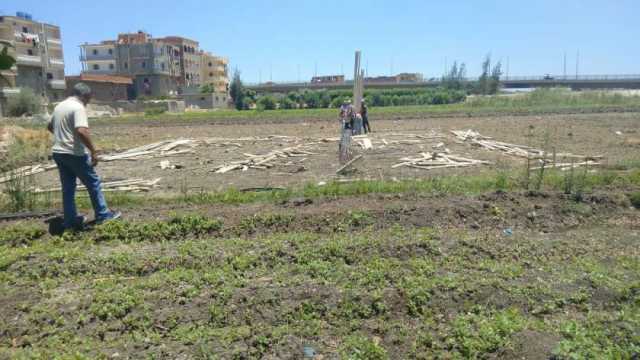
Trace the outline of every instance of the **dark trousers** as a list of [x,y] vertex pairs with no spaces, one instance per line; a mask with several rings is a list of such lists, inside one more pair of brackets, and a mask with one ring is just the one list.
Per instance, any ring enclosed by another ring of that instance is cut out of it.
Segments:
[[368,119],[368,115],[364,115],[362,116],[363,122],[363,126],[365,134],[368,133],[372,132],[371,131],[370,125]]
[[87,155],[81,156],[77,156],[69,154],[53,153],[53,158],[58,168],[62,187],[64,218],[64,224],[65,228],[70,228],[74,226],[77,219],[77,212],[75,203],[76,179],[79,179],[85,186],[89,194],[95,213],[95,219],[102,219],[109,215],[109,211],[103,194],[101,188],[101,181],[95,170],[91,164],[91,158]]

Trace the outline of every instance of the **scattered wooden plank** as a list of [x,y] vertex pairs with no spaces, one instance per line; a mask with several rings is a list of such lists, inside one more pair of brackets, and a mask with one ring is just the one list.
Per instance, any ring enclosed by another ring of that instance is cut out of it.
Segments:
[[347,168],[357,161],[363,158],[363,155],[362,154],[358,155],[350,160],[342,166],[336,171],[336,174],[340,174],[342,172]]

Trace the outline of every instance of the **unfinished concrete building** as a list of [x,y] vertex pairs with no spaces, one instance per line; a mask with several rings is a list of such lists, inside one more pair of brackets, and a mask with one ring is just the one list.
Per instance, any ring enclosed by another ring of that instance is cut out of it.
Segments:
[[0,16],[0,40],[7,42],[13,46],[8,48],[9,54],[16,59],[16,65],[11,69],[1,73],[6,80],[0,80],[1,98],[16,93],[18,88],[29,88],[49,101],[60,101],[64,95],[65,87],[64,63],[60,28],[55,25],[34,21],[30,14],[19,12],[14,16]]
[[223,57],[217,56],[207,52],[202,51],[200,54],[201,85],[208,85],[212,88],[214,93],[227,93],[229,88],[228,67],[228,59]]
[[[227,75],[227,60],[201,51],[197,41],[177,36],[171,36],[159,38],[153,38],[149,33],[140,32],[119,34],[117,40],[110,40],[95,44],[85,44],[81,46],[81,59],[83,66],[83,73],[92,74],[127,76],[132,77],[135,96],[151,96],[155,97],[189,93],[199,90],[200,86],[204,84],[214,84],[217,90],[226,94],[228,82]],[[208,70],[204,71],[205,66]]]

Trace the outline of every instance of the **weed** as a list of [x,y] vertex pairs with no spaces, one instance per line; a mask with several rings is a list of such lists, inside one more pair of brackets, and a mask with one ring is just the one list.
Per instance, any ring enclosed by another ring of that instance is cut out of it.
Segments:
[[121,319],[131,312],[133,308],[142,303],[142,299],[139,292],[132,288],[126,288],[115,291],[110,288],[104,287],[98,289],[91,303],[89,310],[94,316],[101,320],[117,319]]
[[377,343],[361,335],[352,335],[345,340],[341,348],[341,354],[342,358],[352,360],[384,360],[389,358],[387,351]]
[[20,246],[29,246],[33,241],[38,239],[42,237],[46,232],[41,228],[37,226],[33,225],[14,225],[16,226],[5,227],[0,233],[0,245],[4,245],[6,244],[13,247]]

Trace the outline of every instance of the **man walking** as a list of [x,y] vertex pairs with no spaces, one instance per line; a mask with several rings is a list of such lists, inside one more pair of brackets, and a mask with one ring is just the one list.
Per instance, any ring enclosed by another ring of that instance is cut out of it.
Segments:
[[99,224],[119,218],[121,214],[108,209],[101,187],[101,180],[94,170],[98,162],[96,149],[90,137],[87,113],[85,107],[90,101],[92,96],[91,90],[85,83],[77,83],[73,89],[73,95],[56,106],[47,128],[54,136],[54,143],[52,148],[53,158],[57,165],[59,172],[62,189],[64,216],[64,229],[82,229],[84,222],[84,216],[78,216],[75,203],[76,179],[80,180],[85,186],[89,194],[95,214],[95,222]]

